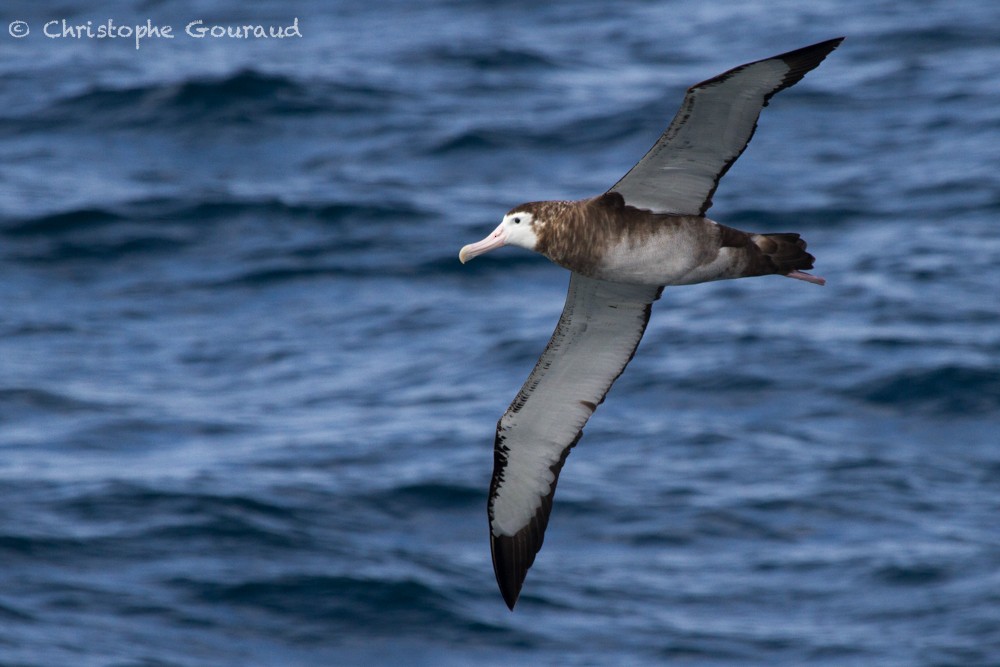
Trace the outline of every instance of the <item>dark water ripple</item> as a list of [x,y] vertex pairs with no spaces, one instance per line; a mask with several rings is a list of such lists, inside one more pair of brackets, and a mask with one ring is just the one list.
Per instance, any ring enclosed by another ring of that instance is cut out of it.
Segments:
[[904,371],[862,387],[860,392],[867,401],[901,410],[918,410],[924,413],[944,415],[996,414],[1000,408],[1000,368],[972,368],[956,366],[946,366],[925,371]]
[[[578,2],[557,5],[443,2],[280,6],[215,3],[213,20],[286,23],[297,14],[306,37],[292,42],[162,40],[137,52],[126,42],[44,39],[39,33],[50,9],[14,2],[8,20],[29,20],[29,38],[0,40],[0,276],[0,665],[162,666],[388,664],[1000,665],[1000,546],[995,527],[1000,504],[1000,400],[996,144],[1000,102],[996,73],[1000,11],[989,2],[813,3],[775,13],[766,3],[674,4]],[[514,615],[502,607],[490,570],[485,513],[493,426],[543,347],[562,305],[567,277],[541,259],[512,249],[459,265],[457,248],[488,233],[499,215],[521,200],[591,196],[615,181],[663,130],[685,87],[732,65],[838,34],[850,38],[818,71],[770,104],[752,145],[723,182],[711,212],[722,222],[757,231],[801,231],[829,283],[821,290],[776,278],[669,289],[656,309],[642,347],[567,462],[547,539]],[[101,10],[122,22],[148,18],[180,27],[205,11],[185,2],[125,2]],[[58,11],[82,21],[108,18],[72,1]]]
[[85,119],[86,127],[96,130],[187,128],[194,123],[254,124],[273,117],[340,114],[382,113],[392,103],[393,91],[371,86],[317,80],[300,82],[289,76],[244,69],[223,77],[201,78],[128,87],[98,86],[65,98],[52,100],[48,107],[23,116],[1,118],[0,125],[10,130],[54,131],[64,127],[79,128],[81,119]]

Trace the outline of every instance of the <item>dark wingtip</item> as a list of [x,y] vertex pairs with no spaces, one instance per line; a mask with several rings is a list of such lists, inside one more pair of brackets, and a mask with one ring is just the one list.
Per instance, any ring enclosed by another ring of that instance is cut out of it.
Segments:
[[842,42],[846,39],[846,36],[840,36],[838,37],[832,38],[818,43],[813,46],[826,45],[832,45],[830,49],[835,48]]
[[[488,514],[490,522],[490,540],[492,559],[497,582],[503,598],[509,609],[513,611],[526,576],[544,542],[544,535],[551,511],[559,474],[571,449],[576,445],[582,435],[582,429],[563,451],[559,460],[549,467],[554,477],[547,495],[542,497],[540,504],[535,514],[524,527],[511,536],[495,534],[492,529],[492,502],[496,496],[506,463],[506,458],[499,433],[500,429],[498,424],[498,438],[495,442],[495,465],[488,506]],[[647,307],[647,321],[649,308]]]
[[[550,493],[542,499],[542,504],[527,525],[512,536],[490,534],[492,560],[499,589],[509,609],[513,610],[517,601],[528,571],[532,565],[544,541],[544,535],[552,505],[556,482],[553,481]],[[570,449],[566,449],[562,458],[553,468],[556,475],[561,467]]]
[[765,105],[768,99],[778,92],[789,87],[802,79],[805,74],[816,67],[847,38],[842,36],[815,43],[810,45],[738,66],[709,79],[692,85],[688,90],[689,92],[699,88],[724,81],[734,74],[739,72],[750,66],[771,60],[783,60],[791,69],[786,75],[781,85],[766,96]]
[[528,569],[534,557],[532,552],[527,563],[525,559],[526,553],[517,553],[526,551],[524,541],[515,536],[496,536],[491,533],[491,548],[494,570],[498,586],[502,596],[508,608],[512,611],[517,601]]
[[519,596],[520,589],[512,590],[507,590],[501,587],[501,592],[506,605],[511,612],[513,611]]
[[786,59],[792,59],[809,54],[821,54],[816,64],[828,55],[840,45],[846,37],[841,36],[816,43],[787,52],[775,57]]
[[798,82],[810,71],[815,68],[833,51],[838,47],[845,37],[838,37],[797,49],[774,57],[784,61],[790,68],[783,81],[781,87],[772,92],[768,97]]

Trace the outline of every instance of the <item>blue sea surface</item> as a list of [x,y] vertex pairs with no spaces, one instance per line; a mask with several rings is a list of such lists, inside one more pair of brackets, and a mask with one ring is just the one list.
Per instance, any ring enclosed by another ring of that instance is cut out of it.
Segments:
[[[0,637],[0,665],[11,666],[215,667],[222,665],[1000,665],[1000,3],[972,0],[763,2],[402,2],[189,2],[184,0],[38,3],[14,0],[0,10]],[[562,306],[568,275],[539,256],[509,248],[460,265],[458,248],[487,234],[510,207],[527,200],[578,198],[602,193],[642,156],[674,115],[686,87],[738,64],[841,35],[848,38],[814,73],[773,99],[747,152],[723,180],[710,213],[718,221],[752,231],[803,233],[827,287],[771,277],[666,289],[633,362],[591,421],[563,470],[548,533],[514,614],[507,610],[493,580],[485,510],[495,424],[545,346]],[[183,28],[195,19],[210,25],[300,26],[301,38],[190,37]],[[116,26],[171,25],[174,38],[96,37],[110,19]],[[48,37],[45,24],[64,19],[96,33]]]

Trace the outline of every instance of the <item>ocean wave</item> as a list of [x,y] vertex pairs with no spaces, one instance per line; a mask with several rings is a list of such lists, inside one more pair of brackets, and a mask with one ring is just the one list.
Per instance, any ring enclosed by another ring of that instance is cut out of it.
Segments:
[[995,34],[988,24],[979,24],[964,22],[953,25],[936,24],[932,26],[920,27],[910,27],[902,21],[895,30],[889,30],[880,38],[881,48],[892,48],[929,54],[954,50],[966,50],[977,47],[996,48]]
[[111,481],[92,490],[66,499],[59,504],[60,511],[70,515],[93,520],[116,520],[124,513],[138,513],[146,515],[191,516],[238,516],[288,520],[297,518],[295,511],[286,505],[264,500],[261,496],[231,495],[190,491],[160,489],[129,482]]
[[650,146],[656,140],[657,130],[648,130],[641,121],[655,117],[660,123],[666,112],[662,101],[648,101],[635,106],[603,114],[549,113],[537,123],[480,124],[456,129],[449,128],[429,144],[425,154],[432,156],[455,154],[471,154],[507,148],[546,150],[558,149],[564,152],[588,146],[602,146],[609,142],[617,142],[633,136],[648,138]]
[[102,84],[72,96],[54,100],[45,108],[33,110],[31,116],[3,118],[3,126],[7,132],[27,129],[42,130],[59,126],[132,128],[204,126],[209,123],[250,124],[269,117],[283,117],[319,114],[359,114],[379,111],[398,96],[394,91],[370,85],[320,80],[299,81],[286,74],[267,73],[252,69],[243,69],[226,75],[120,87]]
[[483,128],[472,128],[451,134],[441,139],[428,149],[428,155],[438,156],[456,153],[476,153],[495,149],[514,144],[518,139],[519,133],[513,129],[505,130],[494,130]]
[[467,509],[485,502],[483,489],[440,483],[424,483],[396,487],[370,495],[367,500],[382,510],[395,513],[430,510]]
[[[0,220],[0,257],[22,263],[50,265],[62,262],[99,262],[101,267],[112,266],[120,260],[175,257],[189,263],[185,285],[197,287],[250,287],[323,278],[352,278],[368,276],[406,277],[448,275],[473,275],[496,269],[497,258],[488,257],[464,267],[457,260],[458,239],[445,245],[435,241],[424,226],[412,222],[431,220],[441,214],[418,204],[390,199],[349,199],[329,201],[291,202],[275,198],[212,197],[206,198],[152,198]],[[206,252],[236,252],[236,261],[206,265],[202,254]],[[516,254],[500,258],[506,269],[545,260]],[[172,271],[168,274],[150,274],[150,278],[175,280],[181,275]],[[239,234],[239,244],[232,246],[233,234]]]
[[827,206],[819,208],[802,208],[791,211],[783,211],[778,209],[766,210],[749,208],[727,211],[723,222],[728,225],[748,230],[770,231],[781,229],[801,229],[815,226],[826,228],[833,227],[861,219],[871,219],[871,212],[860,209]]
[[479,70],[530,70],[550,68],[556,64],[552,59],[536,50],[515,47],[474,43],[464,45],[450,43],[420,53],[418,60],[429,65],[452,65]]
[[[209,279],[210,284],[260,284],[321,275],[365,275],[372,267],[367,257],[387,234],[381,227],[406,219],[428,218],[431,214],[410,204],[388,201],[349,201],[290,203],[273,198],[192,200],[156,198],[96,208],[88,207],[24,218],[11,218],[0,222],[0,238],[7,238],[0,255],[21,262],[50,264],[61,262],[99,260],[104,265],[117,260],[139,256],[173,256],[192,248],[224,241],[218,233],[206,233],[206,224],[215,227],[238,225],[253,227],[239,247],[249,254],[250,265],[241,265],[237,276]],[[277,237],[285,239],[279,246],[274,243]],[[380,255],[380,262],[394,263]],[[195,253],[190,255],[191,261],[199,261]],[[289,230],[294,230],[294,238],[289,240]]]
[[5,604],[0,604],[0,618],[4,619],[11,622],[30,622],[37,621],[37,617]]
[[771,379],[762,375],[758,375],[729,371],[724,372],[689,373],[673,382],[677,389],[711,392],[715,393],[732,393],[743,394],[750,392],[763,392],[775,387],[776,383]]
[[232,583],[186,578],[173,578],[165,583],[204,603],[249,608],[279,616],[286,621],[297,625],[300,639],[304,639],[310,630],[324,629],[316,639],[325,637],[332,623],[339,631],[351,628],[360,630],[367,636],[398,633],[404,627],[419,628],[421,635],[462,636],[470,630],[503,632],[502,628],[488,624],[460,612],[450,598],[428,584],[413,578],[380,578],[294,573],[274,577],[254,578]]
[[855,393],[866,401],[876,405],[904,410],[915,410],[940,416],[950,415],[985,414],[1000,410],[1000,374],[997,370],[954,365],[949,365],[930,369],[902,371],[864,384],[856,388]]
[[90,229],[123,221],[125,217],[111,210],[87,207],[83,208],[40,215],[23,219],[8,220],[0,226],[0,233],[10,237],[39,235],[44,236],[56,235],[67,232]]
[[9,387],[0,389],[0,419],[7,420],[22,418],[33,413],[56,414],[76,413],[88,411],[102,412],[115,407],[96,402],[85,400],[64,394],[31,387]]
[[[296,508],[245,496],[162,490],[129,483],[108,482],[95,489],[60,500],[54,507],[62,519],[87,528],[86,533],[70,537],[66,535],[0,535],[0,549],[25,556],[58,558],[72,552],[81,558],[89,557],[104,558],[109,553],[138,557],[152,549],[164,553],[190,550],[194,544],[211,545],[205,548],[233,548],[263,550],[308,550],[314,543],[301,528],[302,518]],[[137,516],[158,517],[152,521],[132,521]]]
[[102,260],[116,260],[131,256],[174,251],[188,244],[178,239],[160,236],[145,236],[113,241],[97,241],[86,243],[67,242],[55,244],[38,253],[28,253],[20,256],[19,259],[44,263],[91,259]]
[[262,216],[279,216],[300,219],[313,219],[325,222],[355,221],[372,222],[393,221],[406,217],[425,217],[430,214],[410,203],[390,201],[345,201],[302,203],[290,203],[277,198],[245,199],[237,198],[175,199],[151,198],[100,207],[86,207],[0,221],[0,234],[11,237],[54,236],[81,231],[87,231],[120,223],[155,222],[183,222],[199,224],[249,215]]
[[292,282],[314,280],[320,278],[355,278],[369,275],[373,271],[363,268],[352,268],[341,266],[313,266],[311,267],[272,267],[246,271],[230,277],[201,284],[200,286],[207,289],[241,287],[247,287],[252,288]]
[[0,539],[0,554],[5,554],[5,560],[24,559],[34,560],[45,559],[61,560],[68,553],[80,553],[82,541],[73,538],[15,534],[1,534]]
[[223,516],[157,528],[136,539],[143,539],[150,544],[162,542],[164,551],[175,549],[177,544],[186,544],[190,547],[199,542],[215,548],[239,548],[252,549],[258,552],[265,549],[295,551],[308,549],[314,546],[313,540],[300,531],[288,526],[271,527],[261,522],[239,517]]
[[872,572],[872,576],[880,582],[895,586],[912,586],[919,587],[931,584],[939,584],[949,579],[951,574],[948,568],[938,565],[926,563],[912,563],[908,564],[893,564],[881,566]]
[[207,289],[222,288],[256,288],[288,283],[332,279],[405,279],[420,280],[438,278],[453,278],[465,280],[496,274],[498,269],[511,270],[517,267],[534,268],[548,261],[543,258],[527,256],[477,259],[475,263],[464,265],[459,261],[455,249],[449,246],[414,250],[411,255],[388,248],[377,238],[346,240],[333,240],[304,249],[287,251],[275,265],[252,267],[221,278],[196,281],[189,286]]

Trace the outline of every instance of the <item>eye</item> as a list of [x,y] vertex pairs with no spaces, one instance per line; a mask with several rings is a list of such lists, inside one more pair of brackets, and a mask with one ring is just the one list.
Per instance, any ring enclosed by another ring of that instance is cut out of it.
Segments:
[[521,220],[521,218],[519,217],[515,217],[512,221],[516,224],[520,224]]

